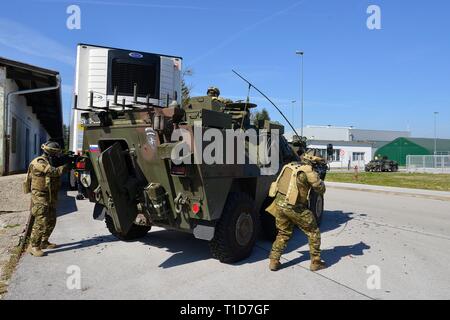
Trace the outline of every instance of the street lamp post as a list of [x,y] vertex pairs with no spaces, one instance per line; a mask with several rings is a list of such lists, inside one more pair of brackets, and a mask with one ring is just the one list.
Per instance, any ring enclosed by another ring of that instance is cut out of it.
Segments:
[[301,56],[301,135],[303,138],[303,134],[304,116],[304,52],[302,51],[296,51],[296,54]]
[[440,113],[438,112],[434,112],[434,153],[435,157],[437,153],[437,115]]
[[295,103],[297,102],[296,100],[292,100],[291,102],[292,106],[291,104],[291,109],[292,119],[294,127],[295,127],[294,117]]

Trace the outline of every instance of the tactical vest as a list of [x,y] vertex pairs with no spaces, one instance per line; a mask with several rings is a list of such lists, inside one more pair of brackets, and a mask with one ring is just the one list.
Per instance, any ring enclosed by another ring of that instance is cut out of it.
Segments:
[[269,197],[275,197],[278,192],[284,195],[288,204],[292,205],[296,205],[299,196],[299,192],[297,184],[297,177],[300,172],[305,172],[310,171],[310,167],[296,162],[293,162],[288,164],[283,167],[281,172],[276,181],[272,183],[269,192]]
[[[47,192],[49,191],[49,187],[51,182],[49,177],[46,177],[47,172],[51,169],[51,165],[45,157],[36,157],[30,164],[29,170],[29,174],[31,178],[31,190],[37,190],[43,192]],[[42,164],[38,162],[40,160],[44,160],[46,164],[45,168],[43,172],[36,172],[36,171],[32,169],[36,166],[42,166]]]

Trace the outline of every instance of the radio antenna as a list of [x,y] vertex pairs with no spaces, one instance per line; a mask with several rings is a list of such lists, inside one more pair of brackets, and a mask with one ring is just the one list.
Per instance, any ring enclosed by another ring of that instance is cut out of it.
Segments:
[[257,92],[258,92],[271,103],[282,116],[286,121],[292,129],[297,136],[300,137],[297,132],[293,126],[287,118],[283,113],[275,104],[271,99],[260,90],[256,87],[250,82],[237,72],[234,70],[231,71],[234,73],[249,85],[249,88],[253,87]]

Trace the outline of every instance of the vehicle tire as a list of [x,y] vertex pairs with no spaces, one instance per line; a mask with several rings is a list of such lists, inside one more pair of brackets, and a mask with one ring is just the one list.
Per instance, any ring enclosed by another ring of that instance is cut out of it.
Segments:
[[105,222],[108,229],[112,235],[119,239],[124,241],[128,241],[138,239],[143,237],[147,235],[151,228],[151,226],[141,226],[133,224],[133,225],[129,231],[125,234],[117,231],[114,225],[113,219],[108,215],[106,215],[105,218]]
[[272,242],[274,241],[276,237],[278,232],[277,231],[275,221],[275,217],[266,211],[265,210],[274,200],[274,198],[268,197],[267,197],[262,206],[260,211],[261,231],[261,235],[264,240],[267,240]]
[[309,208],[313,213],[316,219],[316,222],[319,227],[322,221],[324,210],[324,200],[323,195],[321,195],[311,190],[311,192],[309,202]]
[[216,226],[214,238],[209,243],[211,252],[213,257],[223,263],[232,263],[237,262],[246,258],[250,255],[254,246],[258,232],[259,218],[254,209],[254,200],[246,193],[237,192],[229,194],[221,218]]
[[75,172],[73,169],[69,171],[68,174],[69,189],[72,190],[77,190],[77,180],[75,176]]

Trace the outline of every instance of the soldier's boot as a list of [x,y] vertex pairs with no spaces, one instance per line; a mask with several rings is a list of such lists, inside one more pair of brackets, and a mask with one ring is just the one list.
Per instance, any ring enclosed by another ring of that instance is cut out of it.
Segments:
[[324,269],[327,267],[324,261],[321,260],[320,257],[313,257],[311,262],[310,269],[312,271],[316,271]]
[[44,256],[44,252],[42,251],[40,247],[32,247],[30,246],[28,250],[28,252],[32,255],[36,257],[40,257]]
[[275,259],[270,259],[269,268],[272,271],[278,271],[280,268],[281,264],[279,260]]
[[57,244],[51,243],[48,241],[43,241],[41,244],[40,248],[43,249],[53,249],[57,248]]

